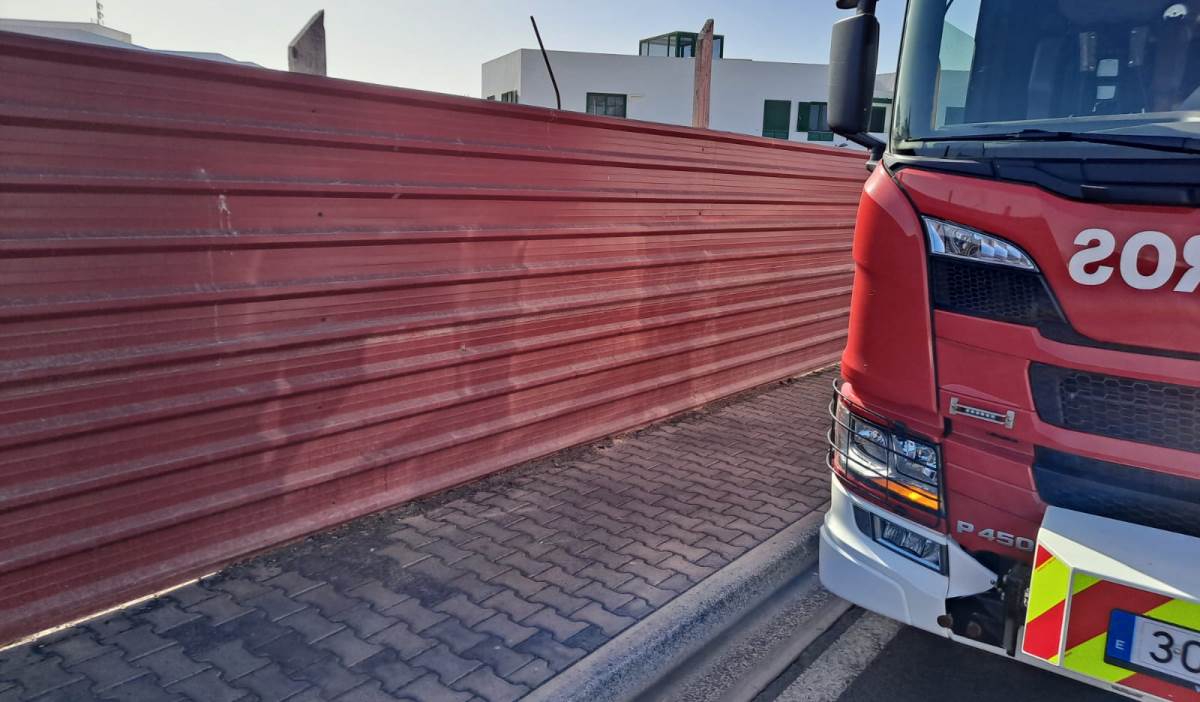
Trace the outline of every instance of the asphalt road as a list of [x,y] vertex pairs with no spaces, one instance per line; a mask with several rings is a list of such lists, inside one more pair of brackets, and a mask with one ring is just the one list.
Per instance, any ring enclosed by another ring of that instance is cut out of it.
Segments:
[[834,639],[824,641],[818,652],[806,651],[787,673],[756,698],[756,702],[958,702],[962,700],[976,702],[1116,702],[1125,698],[1028,665],[973,649],[854,608],[844,616]]
[[866,669],[859,674],[839,698],[837,702],[860,702],[886,700],[900,702],[969,700],[973,702],[1059,702],[1065,700],[1076,702],[1115,702],[1124,698],[1030,666],[963,646],[912,628],[905,628],[900,631]]

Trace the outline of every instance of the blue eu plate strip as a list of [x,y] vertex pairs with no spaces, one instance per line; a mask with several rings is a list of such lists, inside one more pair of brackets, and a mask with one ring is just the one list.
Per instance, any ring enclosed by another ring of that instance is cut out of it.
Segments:
[[1110,617],[1110,621],[1107,634],[1106,653],[1107,658],[1119,659],[1127,662],[1131,661],[1136,615],[1126,611],[1118,610],[1112,610]]

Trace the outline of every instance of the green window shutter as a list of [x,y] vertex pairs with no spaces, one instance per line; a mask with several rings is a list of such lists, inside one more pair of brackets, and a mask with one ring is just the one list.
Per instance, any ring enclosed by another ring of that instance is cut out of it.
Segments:
[[881,133],[886,131],[886,122],[887,106],[877,105],[871,108],[871,112],[869,126],[869,131],[873,133]]
[[810,121],[812,130],[822,132],[829,132],[828,117],[828,107],[827,103],[822,102],[820,103],[813,103],[812,116]]
[[763,114],[763,136],[784,139],[789,139],[789,132],[791,109],[791,102],[787,100],[765,100]]
[[807,102],[800,102],[798,105],[798,111],[796,131],[801,132],[806,132],[810,130],[810,125],[811,103]]

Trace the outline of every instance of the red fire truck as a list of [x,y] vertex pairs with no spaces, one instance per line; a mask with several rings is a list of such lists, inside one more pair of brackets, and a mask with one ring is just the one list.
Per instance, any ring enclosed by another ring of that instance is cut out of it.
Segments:
[[831,411],[832,503],[821,534],[821,577],[827,588],[852,602],[919,628],[1139,698],[1200,699],[1200,0],[907,0],[889,141],[883,144],[867,133],[880,35],[874,0],[838,0],[838,6],[858,12],[835,25],[829,110],[831,129],[872,151],[854,239],[855,280],[848,342]]

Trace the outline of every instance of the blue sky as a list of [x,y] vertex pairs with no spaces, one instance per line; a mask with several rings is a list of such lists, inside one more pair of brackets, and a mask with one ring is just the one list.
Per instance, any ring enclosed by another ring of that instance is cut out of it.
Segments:
[[[329,74],[339,77],[478,97],[481,63],[516,49],[537,47],[527,16],[535,14],[548,49],[635,54],[639,38],[680,29],[697,31],[707,17],[715,18],[716,31],[725,35],[727,58],[826,63],[831,23],[849,14],[834,8],[834,0],[690,0],[338,0],[103,0],[107,25],[131,33],[136,43],[155,48],[218,52],[273,68],[286,68],[286,44],[315,10],[326,9]],[[0,0],[0,17],[84,21],[94,17],[94,0]],[[894,70],[903,0],[883,0],[878,8],[883,28],[880,71]]]

